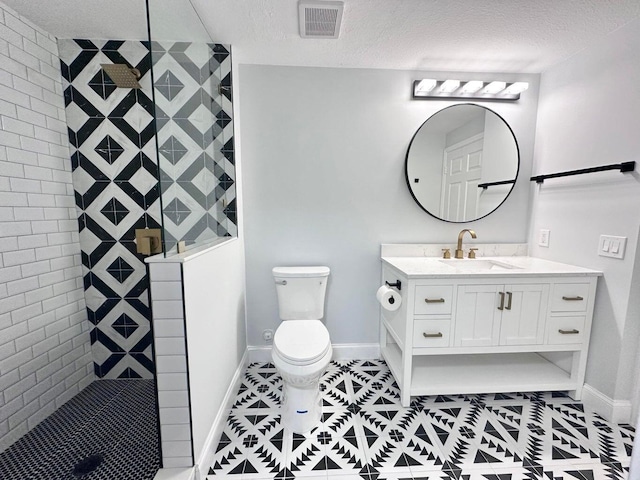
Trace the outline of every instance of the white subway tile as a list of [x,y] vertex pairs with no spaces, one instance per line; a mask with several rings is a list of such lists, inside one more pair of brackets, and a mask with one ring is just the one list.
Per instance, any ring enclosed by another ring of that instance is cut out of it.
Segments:
[[156,338],[169,337],[177,337],[184,338],[184,319],[153,319],[153,325],[154,335]]
[[[0,300],[0,314],[11,312],[24,306],[25,304],[25,300],[24,295],[18,295],[1,299]],[[0,272],[0,276],[4,276],[4,270],[8,269],[4,269]]]
[[157,318],[174,319],[183,318],[183,305],[182,301],[178,300],[153,300],[152,303],[153,313],[153,317]]
[[22,136],[20,139],[20,146],[25,150],[33,152],[46,154],[49,153],[49,144],[46,142],[32,138]]
[[53,297],[53,288],[50,286],[45,286],[47,287],[37,288],[29,292],[25,292],[25,301],[30,304],[37,302],[40,302],[49,298]]
[[[4,100],[0,100],[0,115],[8,116],[13,118],[17,118],[17,114],[16,105],[8,102]],[[2,80],[2,71],[0,71],[0,84]]]
[[44,115],[25,108],[17,105],[17,116],[19,120],[26,122],[34,126],[46,127],[46,119]]
[[[65,208],[59,208],[45,208],[44,211],[45,215],[45,219],[50,220],[58,220],[63,219],[65,220],[70,218],[70,214],[69,209]],[[54,201],[55,203],[55,196]]]
[[193,461],[191,456],[187,457],[163,457],[163,468],[167,469],[182,468],[188,468],[193,466]]
[[[0,85],[0,99],[13,104],[22,106],[28,108],[30,104],[30,100],[28,95],[17,91],[11,87],[4,85]],[[13,84],[13,77],[12,82]]]
[[31,97],[35,97],[39,99],[43,99],[43,89],[39,85],[35,84],[30,81],[25,79],[18,76],[14,76],[13,81],[14,89],[27,95]]
[[41,302],[36,304],[28,305],[21,308],[14,309],[11,313],[12,322],[15,324],[19,323],[26,326],[28,328],[26,321],[39,315],[43,313],[42,306]]
[[55,90],[55,83],[52,79],[33,69],[27,67],[27,77],[30,82],[44,89],[54,92]]
[[4,390],[5,401],[8,402],[12,400],[20,395],[25,391],[36,385],[36,378],[34,373],[30,375],[26,376],[13,385],[9,387]]
[[37,44],[43,48],[50,53],[57,56],[58,52],[57,43],[41,33],[36,30],[36,38]]
[[[13,341],[21,336],[25,335],[28,331],[27,324],[25,323],[19,323],[3,329],[0,338],[0,344],[5,344]],[[9,368],[6,370],[10,370],[13,368]],[[16,349],[19,351],[21,349]],[[0,367],[1,368],[2,363]]]
[[33,357],[31,349],[25,349],[27,350],[17,351],[16,354],[1,361],[0,362],[0,383],[3,379],[2,378],[6,373],[15,369],[33,359]]
[[156,377],[158,389],[163,391],[178,390],[188,390],[187,377],[186,373],[157,373]]
[[[14,76],[13,80],[15,85],[15,79],[19,78],[23,79],[27,77],[27,69],[24,65],[17,61],[12,59],[6,55],[0,54],[0,68],[5,71],[12,74]],[[0,36],[2,29],[0,25]]]
[[181,424],[188,424],[190,421],[189,409],[186,407],[170,408],[166,408],[160,407],[159,409],[160,423],[164,425]]
[[10,178],[11,188],[13,192],[38,193],[41,191],[41,186],[40,181],[23,178]]
[[[17,237],[3,237],[5,238],[0,238],[0,252],[10,251],[13,250],[17,250],[18,248],[18,244]],[[0,274],[0,282],[2,278]]]
[[31,222],[32,229],[34,234],[48,233],[57,232],[58,230],[58,221],[38,221],[36,222]]
[[10,221],[15,219],[14,214],[14,209],[11,207],[0,207],[0,221]]
[[12,415],[19,411],[24,405],[22,397],[18,397],[10,402],[6,403],[0,411],[0,421],[6,420]]
[[45,75],[50,78],[56,82],[61,82],[62,78],[60,67],[59,65],[54,66],[46,62],[41,61],[39,69],[41,73]]
[[161,436],[163,440],[170,441],[191,440],[191,431],[189,425],[181,424],[183,425],[161,425]]
[[[72,350],[72,341],[67,341],[52,349],[48,353],[49,361],[53,361],[59,359],[64,355],[68,353]],[[59,371],[54,374],[54,382],[57,383],[62,379],[70,375],[72,370],[73,370],[72,366],[66,366]],[[46,335],[48,336],[51,334],[46,331]]]
[[162,450],[163,458],[168,457],[189,457],[191,454],[191,441],[165,441],[163,437],[162,444]]
[[5,25],[9,28],[16,32],[21,36],[35,42],[36,40],[36,31],[24,22],[9,13],[5,13],[4,20]]
[[185,342],[184,338],[156,338],[155,343],[156,351],[156,355],[184,355],[186,351],[185,348]]
[[169,356],[157,355],[156,358],[156,370],[158,374],[163,373],[187,373],[186,356],[182,355]]
[[19,148],[7,148],[8,159],[10,162],[28,165],[37,165],[38,161],[37,154],[33,152],[28,152],[23,150]]
[[55,258],[50,260],[51,270],[53,271],[57,270],[61,270],[69,268],[75,265],[73,258],[68,256],[64,257]]
[[[18,280],[12,282],[7,285],[7,295],[15,295],[27,292],[34,289],[38,289],[39,285],[37,277],[32,277]],[[25,300],[26,302],[26,295]],[[41,305],[37,304],[39,306]]]
[[19,411],[14,415],[9,418],[9,425],[10,429],[15,430],[19,430],[24,429],[25,433],[28,429],[27,424],[27,419],[37,412],[39,408],[39,404],[38,400],[36,400],[27,405],[26,405]]
[[67,141],[65,137],[61,134],[53,130],[47,129],[45,123],[45,127],[35,126],[34,129],[35,138],[51,143],[54,143],[58,145],[63,145],[63,142]]
[[0,161],[0,175],[4,177],[9,177],[24,178],[24,166],[10,161]]
[[58,108],[55,106],[36,98],[30,98],[30,107],[33,111],[52,117],[57,117]]
[[37,329],[42,328],[56,320],[55,319],[55,315],[53,311],[47,311],[43,306],[43,309],[46,313],[37,316],[32,318],[27,321],[29,331],[33,331]]
[[[4,344],[0,346],[0,361],[5,359],[15,354],[16,353],[15,342],[10,342]],[[0,378],[0,392],[4,388],[6,388],[2,386],[5,378]],[[16,370],[16,375],[19,379],[19,377]],[[17,379],[14,380],[17,381]]]
[[54,311],[62,306],[66,304],[66,295],[62,294],[42,301],[43,312],[49,312]]
[[39,59],[33,56],[26,52],[21,48],[14,45],[9,45],[8,49],[8,53],[10,57],[14,60],[27,67],[38,69],[40,63]]
[[181,269],[179,263],[152,263],[149,265],[150,273],[150,278],[152,282],[159,281],[181,281]]
[[37,248],[35,250],[36,260],[43,260],[50,259],[62,256],[62,251],[60,246],[49,246],[45,247]]
[[[45,246],[47,245],[47,240],[45,234],[33,234],[35,235],[22,236],[18,237],[18,245],[19,249],[23,250],[28,249],[32,249]],[[31,210],[35,212],[30,218],[22,212],[20,216],[22,220],[38,220],[37,215],[39,209],[41,213],[41,209],[33,208],[28,210]],[[29,209],[26,206],[25,209]],[[14,210],[18,210],[17,208]]]
[[2,146],[20,148],[21,146],[20,140],[20,136],[14,133],[4,131],[0,129],[0,145]]
[[53,205],[55,201],[55,196],[48,194],[28,194],[27,196],[28,206],[35,207],[47,207]]
[[36,260],[35,255],[35,250],[30,249],[28,250],[22,250],[10,252],[4,252],[3,257],[5,266],[13,266],[33,262]]
[[189,405],[188,391],[158,391],[158,406],[161,408],[165,408],[188,407]]
[[[49,144],[49,150],[50,154],[54,156],[59,157],[68,161],[70,157],[69,147],[66,145],[61,145]],[[66,131],[64,133],[66,136]]]
[[33,345],[32,349],[34,356],[38,356],[46,353],[60,344],[59,338],[57,335],[52,337],[46,338],[40,342]]
[[4,267],[0,272],[0,283],[7,283],[22,278],[22,272],[20,266],[16,266],[12,267]]
[[[28,235],[32,233],[30,222],[0,222],[0,237],[5,237],[21,235]],[[21,199],[24,194],[8,194],[0,191],[0,204],[9,205],[20,205],[17,200]]]
[[151,283],[151,296],[154,301],[169,300],[178,300],[182,301],[182,281],[166,282],[161,282],[155,281]]
[[[44,212],[42,208],[38,207],[14,207],[14,214],[15,220],[21,221],[25,221],[44,220]],[[43,244],[34,239],[32,245],[35,246],[43,246],[47,244],[45,243]],[[32,247],[23,247],[21,244],[20,248],[34,248]]]
[[2,126],[5,132],[9,132],[30,137],[34,137],[34,129],[33,125],[26,122],[9,117],[3,115],[2,120]]

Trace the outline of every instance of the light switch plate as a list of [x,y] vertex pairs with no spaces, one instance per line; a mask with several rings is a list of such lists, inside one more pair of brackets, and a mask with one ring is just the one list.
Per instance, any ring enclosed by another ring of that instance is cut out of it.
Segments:
[[538,245],[542,247],[549,247],[549,243],[550,231],[549,229],[541,229],[540,228],[539,233]]
[[626,245],[627,237],[623,237],[607,235],[601,235],[600,237],[598,249],[598,255],[608,257],[623,259]]

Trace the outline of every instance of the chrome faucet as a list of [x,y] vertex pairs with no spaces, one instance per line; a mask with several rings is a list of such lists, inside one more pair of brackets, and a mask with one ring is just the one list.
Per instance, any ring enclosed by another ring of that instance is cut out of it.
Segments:
[[465,232],[468,232],[473,239],[477,238],[475,231],[474,231],[470,229],[464,229],[459,232],[458,238],[457,247],[455,251],[455,258],[458,259],[463,259],[464,257],[464,253],[462,247],[462,242]]

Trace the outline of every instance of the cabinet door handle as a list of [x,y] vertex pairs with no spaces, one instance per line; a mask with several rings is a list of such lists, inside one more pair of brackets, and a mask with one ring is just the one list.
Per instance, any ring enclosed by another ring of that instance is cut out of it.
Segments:
[[511,310],[512,304],[512,292],[506,292],[507,294],[508,299],[507,302],[506,310]]
[[439,338],[443,337],[443,334],[441,332],[435,333],[429,333],[423,332],[423,337],[428,338]]
[[443,298],[433,299],[425,298],[425,302],[428,303],[444,303],[445,301],[445,299]]
[[566,301],[580,301],[584,300],[583,297],[579,296],[570,297],[566,296],[562,296],[562,299]]
[[505,293],[503,292],[499,292],[500,298],[500,305],[498,306],[498,310],[504,310]]
[[564,335],[569,334],[578,334],[580,333],[579,330],[575,329],[567,330],[559,329],[558,331],[559,333]]

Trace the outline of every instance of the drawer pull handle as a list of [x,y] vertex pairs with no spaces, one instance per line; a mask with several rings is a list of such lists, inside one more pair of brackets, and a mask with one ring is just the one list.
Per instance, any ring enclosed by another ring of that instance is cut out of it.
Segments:
[[433,299],[425,298],[425,302],[428,303],[444,303],[445,301],[445,299],[443,298]]
[[512,292],[506,292],[507,294],[508,299],[507,302],[506,310],[511,310],[512,306]]
[[583,297],[579,296],[570,297],[566,296],[562,296],[562,299],[566,301],[580,301],[584,300]]
[[564,335],[569,334],[578,334],[580,333],[579,330],[575,329],[568,330],[558,329],[559,333]]
[[505,294],[504,292],[499,292],[500,298],[500,304],[497,308],[499,309],[497,310],[504,310]]
[[423,332],[423,336],[426,338],[439,338],[443,337],[443,334],[441,332],[435,333],[429,333]]

